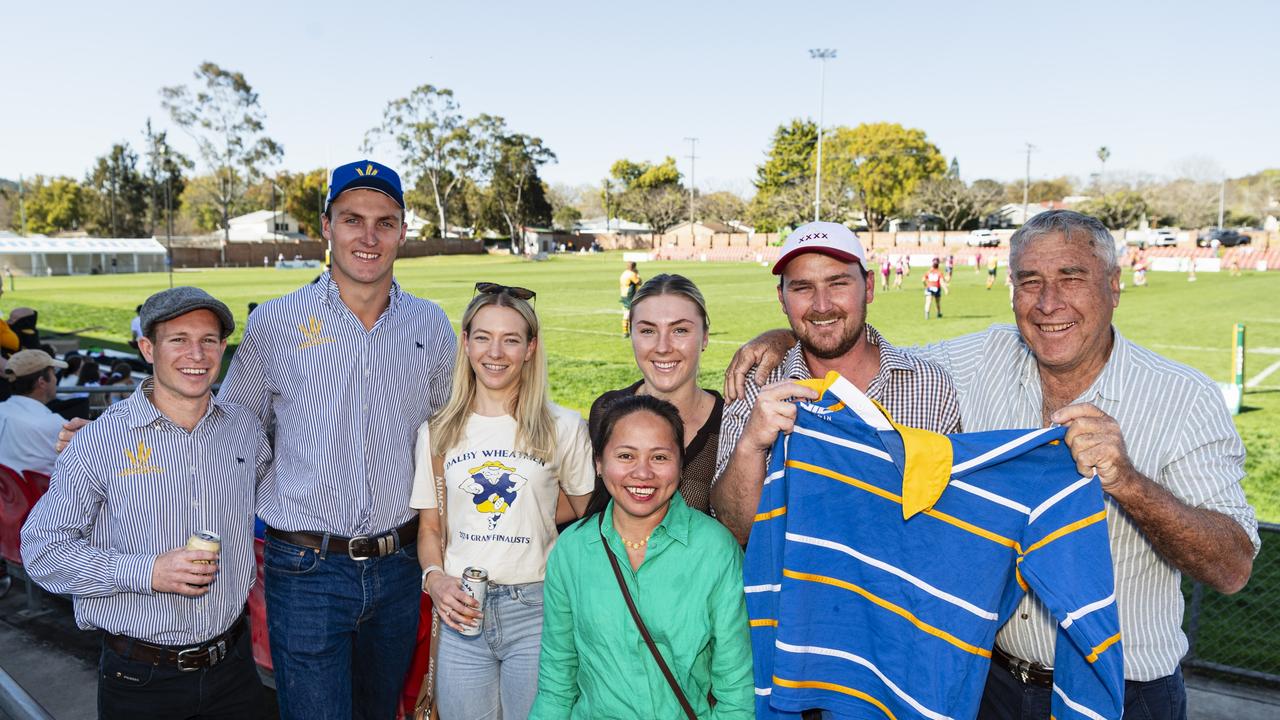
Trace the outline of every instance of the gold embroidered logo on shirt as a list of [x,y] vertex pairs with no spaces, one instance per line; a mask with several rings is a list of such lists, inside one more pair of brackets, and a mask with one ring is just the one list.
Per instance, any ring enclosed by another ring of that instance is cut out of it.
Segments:
[[165,471],[149,462],[153,451],[140,440],[135,450],[126,447],[124,451],[131,465],[119,471],[118,476],[125,476],[156,473],[161,473]]
[[298,327],[304,338],[303,342],[299,346],[299,350],[302,350],[324,344],[334,342],[333,338],[322,335],[322,322],[313,316],[310,316],[306,324],[300,324]]

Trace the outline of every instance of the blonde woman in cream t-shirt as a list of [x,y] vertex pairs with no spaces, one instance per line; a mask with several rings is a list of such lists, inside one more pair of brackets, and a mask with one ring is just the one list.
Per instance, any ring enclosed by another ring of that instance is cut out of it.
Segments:
[[[423,586],[444,624],[439,641],[436,699],[443,718],[522,718],[528,716],[536,691],[542,624],[542,588],[547,558],[556,539],[555,514],[558,497],[562,488],[575,514],[581,517],[594,484],[592,452],[585,423],[579,415],[547,401],[547,372],[531,290],[478,282],[477,293],[463,314],[450,402],[418,432],[412,505],[422,512],[417,554],[424,568]],[[477,607],[460,587],[460,575],[471,565],[488,571],[489,589],[483,607]],[[443,554],[432,455],[442,456],[448,537]],[[474,636],[463,635],[462,630],[480,625],[483,632]]]

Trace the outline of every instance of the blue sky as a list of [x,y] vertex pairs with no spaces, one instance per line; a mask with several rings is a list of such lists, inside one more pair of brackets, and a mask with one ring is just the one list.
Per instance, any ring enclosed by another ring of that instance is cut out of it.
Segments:
[[[332,3],[328,2],[76,2],[12,3],[4,10],[6,71],[0,83],[0,178],[60,173],[78,177],[117,140],[140,147],[143,124],[170,125],[159,104],[159,87],[192,81],[193,69],[206,59],[243,72],[260,94],[269,133],[286,147],[283,167],[298,171],[355,159],[364,131],[378,123],[386,103],[425,83],[453,88],[464,112],[503,115],[513,129],[542,137],[560,158],[542,174],[549,182],[594,183],[619,157],[654,160],[673,154],[688,174],[688,136],[698,136],[697,186],[746,192],[775,126],[794,117],[817,117],[820,70],[807,48],[836,47],[839,57],[827,65],[826,125],[892,121],[923,129],[948,158],[958,157],[964,177],[1022,178],[1024,141],[1033,142],[1032,177],[1085,176],[1098,170],[1097,147],[1111,147],[1108,173],[1169,176],[1191,166],[1236,176],[1280,165],[1279,3],[1257,2],[804,2],[507,2]],[[174,132],[178,147],[194,150],[188,139]]]

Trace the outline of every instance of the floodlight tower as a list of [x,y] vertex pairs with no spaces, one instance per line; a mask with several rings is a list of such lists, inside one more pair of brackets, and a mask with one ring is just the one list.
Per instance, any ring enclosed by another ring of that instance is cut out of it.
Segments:
[[815,184],[815,206],[814,221],[820,220],[822,156],[825,91],[825,64],[828,59],[834,59],[837,53],[835,49],[818,48],[809,50],[810,58],[819,60],[821,69],[820,74],[820,96],[817,151],[817,164]]

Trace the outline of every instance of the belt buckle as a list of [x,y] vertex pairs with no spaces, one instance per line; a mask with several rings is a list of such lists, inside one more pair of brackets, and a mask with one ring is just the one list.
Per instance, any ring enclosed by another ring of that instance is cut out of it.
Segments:
[[356,543],[362,541],[366,542],[369,541],[369,536],[365,535],[359,535],[348,539],[348,554],[350,559],[357,561],[361,561],[371,559],[372,555],[357,556],[354,549]]
[[189,672],[201,669],[199,664],[192,665],[188,665],[183,662],[188,658],[194,658],[195,655],[205,650],[205,648],[197,647],[181,650],[177,652],[177,667],[182,672]]

